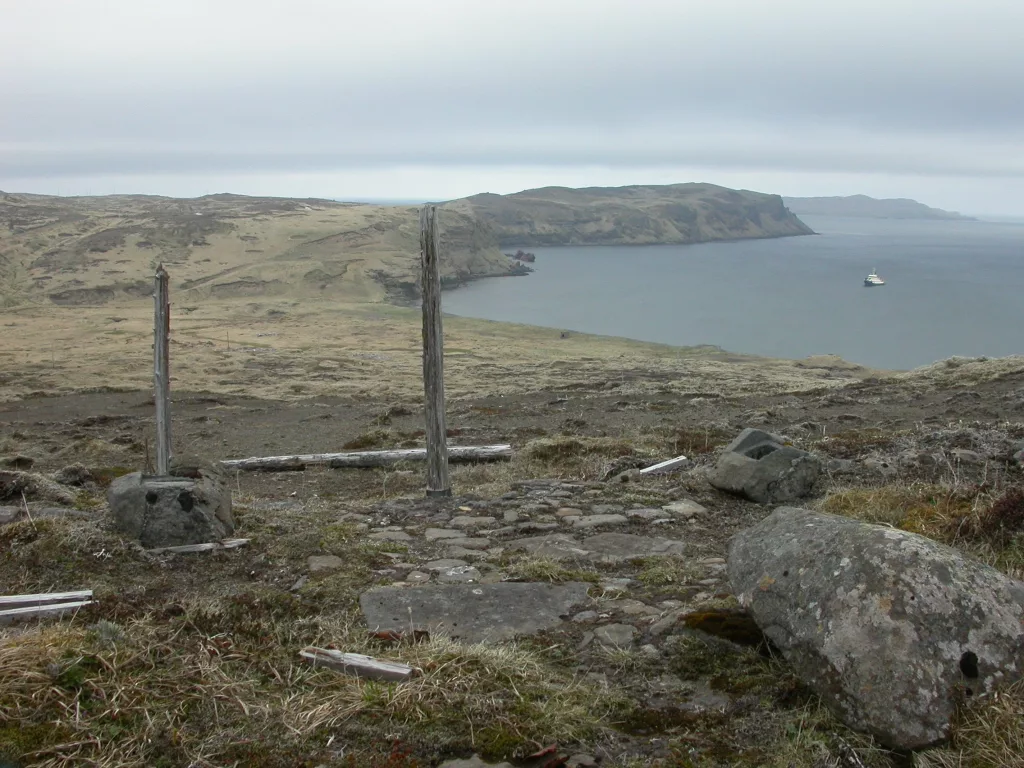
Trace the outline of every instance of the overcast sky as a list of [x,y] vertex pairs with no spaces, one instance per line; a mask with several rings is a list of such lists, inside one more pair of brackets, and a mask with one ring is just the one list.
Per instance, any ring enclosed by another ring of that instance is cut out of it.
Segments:
[[1024,214],[1024,0],[243,0],[0,0],[0,189],[64,194],[155,193],[186,196],[217,192],[359,198],[438,199],[552,184],[572,186],[704,181],[789,195],[854,194],[909,197],[966,213]]

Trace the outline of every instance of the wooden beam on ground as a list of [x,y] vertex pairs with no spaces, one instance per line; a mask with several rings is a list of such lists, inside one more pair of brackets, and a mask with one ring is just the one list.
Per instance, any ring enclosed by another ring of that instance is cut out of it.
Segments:
[[171,452],[169,372],[169,341],[170,321],[169,276],[161,263],[155,275],[154,357],[154,383],[156,414],[156,462],[155,471],[158,476],[165,476],[169,475]]
[[300,656],[306,661],[314,666],[323,666],[339,672],[360,678],[393,682],[403,682],[422,675],[422,670],[404,664],[380,661],[368,656],[312,647],[300,651]]
[[686,465],[689,460],[684,456],[678,456],[678,457],[664,461],[654,465],[639,470],[641,475],[655,475],[670,472],[679,467]]
[[[389,450],[262,457],[220,461],[221,465],[227,469],[243,471],[289,471],[302,470],[310,466],[328,466],[332,468],[362,468],[383,467],[406,461],[423,461],[427,459],[427,450],[422,448]],[[447,450],[449,462],[484,462],[510,460],[513,454],[511,444],[483,446],[449,446]]]
[[58,617],[69,611],[76,611],[93,603],[91,590],[63,593],[53,593],[0,596],[0,626],[35,618],[45,618]]
[[428,205],[421,210],[421,256],[422,278],[421,284],[422,316],[423,370],[425,398],[427,457],[427,496],[448,496],[452,494],[449,476],[443,365],[443,335],[439,270],[440,242],[436,206]]
[[148,554],[191,553],[209,551],[223,549],[233,549],[247,545],[251,539],[243,538],[236,539],[226,539],[219,542],[212,542],[189,545],[181,545],[157,548],[146,550]]
[[31,594],[4,596],[0,595],[0,610],[4,610],[23,607],[40,606],[57,603],[65,603],[87,601],[91,600],[93,595],[92,589],[74,592]]

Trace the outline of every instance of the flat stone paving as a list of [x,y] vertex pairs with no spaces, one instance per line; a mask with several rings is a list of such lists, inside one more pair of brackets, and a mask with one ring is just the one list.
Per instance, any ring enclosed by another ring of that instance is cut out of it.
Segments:
[[569,613],[571,608],[588,600],[588,584],[576,582],[561,584],[508,582],[495,584],[426,585],[413,588],[387,587],[370,590],[360,597],[360,605],[369,628],[373,631],[393,630],[404,631],[412,627],[443,633],[466,642],[494,642],[520,635],[529,635],[558,626]]

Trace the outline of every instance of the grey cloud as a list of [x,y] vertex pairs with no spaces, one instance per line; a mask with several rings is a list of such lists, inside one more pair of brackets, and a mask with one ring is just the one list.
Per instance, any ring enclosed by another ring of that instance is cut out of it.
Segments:
[[704,167],[1021,176],[1024,153],[1024,101],[1018,98],[1024,53],[1014,38],[1024,26],[1024,4],[995,0],[914,2],[907,0],[845,2],[722,0],[717,2],[572,0],[557,3],[448,0],[425,7],[393,0],[371,4],[312,2],[181,2],[142,12],[137,4],[110,2],[110,17],[82,12],[83,0],[49,37],[19,35],[45,20],[30,10],[0,10],[0,28],[9,13],[9,40],[0,30],[0,180],[52,175],[232,171],[296,171],[389,164],[687,165]]

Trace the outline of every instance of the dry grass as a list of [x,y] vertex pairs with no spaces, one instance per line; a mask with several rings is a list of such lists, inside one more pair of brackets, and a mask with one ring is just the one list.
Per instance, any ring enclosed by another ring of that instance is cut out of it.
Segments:
[[747,706],[730,713],[709,713],[684,717],[669,740],[676,758],[663,765],[709,768],[730,767],[815,768],[863,765],[867,768],[892,768],[891,754],[877,747],[871,739],[846,728],[799,681],[781,659],[763,655],[757,651],[690,634],[674,636],[666,646],[668,668],[684,680],[709,679],[710,688],[747,701]]
[[912,484],[895,484],[871,488],[854,488],[834,490],[819,505],[822,511],[891,526],[923,535],[961,549],[1017,578],[1024,576],[1024,490],[1018,486],[997,489],[970,484],[950,485],[916,483]]
[[[243,764],[249,766],[314,765],[344,756],[346,750],[367,756],[378,751],[383,732],[429,756],[469,749],[504,757],[548,741],[592,738],[624,706],[621,697],[601,692],[547,661],[542,654],[515,646],[462,645],[437,636],[423,643],[383,647],[346,618],[307,615],[291,596],[191,601],[164,612],[146,614],[117,625],[105,621],[90,628],[75,622],[6,637],[0,634],[0,756],[29,758],[36,765],[162,766]],[[300,664],[296,652],[306,644],[340,647],[422,667],[424,675],[409,683],[389,684],[363,681]]]
[[577,581],[596,583],[600,580],[600,574],[591,567],[568,568],[562,563],[549,558],[530,556],[519,558],[511,557],[504,558],[503,563],[508,580],[559,583]]
[[669,556],[648,557],[640,561],[641,569],[635,578],[647,587],[663,587],[673,585],[683,585],[693,582],[703,575],[700,567],[682,558]]
[[968,701],[961,709],[960,720],[955,729],[950,746],[920,754],[915,758],[915,768],[1018,768],[1024,765],[1024,681],[1014,685],[1001,692]]

